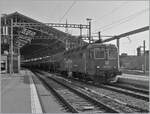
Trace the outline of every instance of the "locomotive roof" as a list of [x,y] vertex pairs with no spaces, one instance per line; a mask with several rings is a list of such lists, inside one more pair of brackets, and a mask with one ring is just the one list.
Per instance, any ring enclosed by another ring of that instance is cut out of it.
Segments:
[[77,51],[84,50],[84,49],[94,47],[94,46],[97,47],[98,45],[104,47],[108,46],[111,47],[117,47],[113,44],[106,44],[94,43],[95,44],[90,44],[82,46],[83,47],[78,47],[70,50],[58,53],[51,56],[45,57],[48,59],[52,57],[53,56],[58,56],[60,53],[60,55],[64,53],[65,54],[69,54],[70,52],[70,54]]
[[111,47],[117,47],[113,44],[103,44],[99,43],[95,43],[93,44],[87,44],[81,47],[79,47],[63,52],[66,53],[70,53],[76,51],[83,50],[87,48],[92,48],[90,47],[99,46],[97,45],[104,47],[110,46]]

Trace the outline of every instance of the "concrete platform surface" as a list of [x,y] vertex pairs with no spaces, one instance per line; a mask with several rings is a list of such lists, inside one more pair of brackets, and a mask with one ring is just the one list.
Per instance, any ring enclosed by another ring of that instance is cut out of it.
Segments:
[[118,75],[118,77],[131,78],[133,78],[139,80],[149,80],[149,76],[138,75],[128,74],[123,73],[122,75]]
[[124,74],[116,76],[118,77],[118,82],[123,83],[129,84],[141,87],[148,89],[149,87],[149,76],[136,75],[130,74]]
[[[4,113],[33,113],[33,104],[36,104],[32,102],[38,102],[34,100],[36,97],[36,93],[33,97],[33,91],[35,94],[35,90],[34,92],[33,89],[31,85],[33,85],[33,83],[31,83],[31,76],[29,71],[27,70],[21,70],[20,73],[16,74],[11,74],[13,75],[7,74],[1,74],[1,79],[2,77],[1,84],[2,88],[1,89],[1,112]],[[37,107],[34,107],[34,111],[36,108]]]
[[149,71],[146,71],[145,73],[141,70],[131,70],[125,69],[121,69],[122,72],[126,74],[141,75],[144,76],[149,76]]

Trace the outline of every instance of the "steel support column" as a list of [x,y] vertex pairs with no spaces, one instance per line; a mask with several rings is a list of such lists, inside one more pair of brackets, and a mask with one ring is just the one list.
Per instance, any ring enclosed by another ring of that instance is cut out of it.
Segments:
[[88,38],[89,42],[90,45],[91,41],[91,20],[93,20],[89,18],[85,19],[87,20],[89,24],[88,27],[89,25],[88,31],[89,29],[88,33],[89,31],[89,40]]
[[[0,50],[1,50],[1,36],[2,34],[1,34],[1,29],[2,27],[1,27],[1,16],[0,16]],[[0,73],[1,73],[1,52],[0,52]],[[0,81],[0,85],[1,85],[1,81]],[[1,111],[1,107],[0,107],[0,111]],[[1,88],[0,88],[1,89]],[[1,98],[1,97],[0,97]],[[1,99],[0,99],[1,100]]]
[[143,42],[143,49],[144,53],[143,51],[144,61],[144,75],[146,72],[146,59],[145,46],[145,39]]
[[118,55],[118,59],[117,57],[118,63],[118,69],[120,69],[120,61],[119,57],[120,51],[120,44],[119,40],[121,39],[117,39],[117,43]]
[[91,43],[91,19],[89,22],[89,43]]
[[10,38],[11,36],[10,41],[10,68],[9,71],[10,69],[10,74],[14,73],[13,72],[13,19],[11,19],[11,33]]
[[18,74],[20,71],[20,42],[18,38]]
[[82,39],[82,28],[80,24],[80,36]]

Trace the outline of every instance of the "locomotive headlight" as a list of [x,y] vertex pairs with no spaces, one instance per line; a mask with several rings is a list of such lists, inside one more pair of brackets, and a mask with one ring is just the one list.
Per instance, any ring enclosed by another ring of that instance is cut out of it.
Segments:
[[100,68],[100,66],[97,66],[97,68]]

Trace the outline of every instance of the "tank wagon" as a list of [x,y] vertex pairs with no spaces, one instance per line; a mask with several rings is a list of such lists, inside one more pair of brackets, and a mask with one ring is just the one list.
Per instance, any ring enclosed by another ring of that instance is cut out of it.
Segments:
[[48,58],[51,60],[40,63],[40,68],[44,68],[44,70],[56,71],[60,73],[65,76],[67,76],[71,78],[77,78],[81,80],[89,81],[93,81],[95,83],[108,83],[116,81],[116,76],[121,74],[121,73],[118,68],[118,52],[116,46],[111,44],[98,44],[94,43],[96,44],[91,44],[87,45],[74,49],[56,54]]

